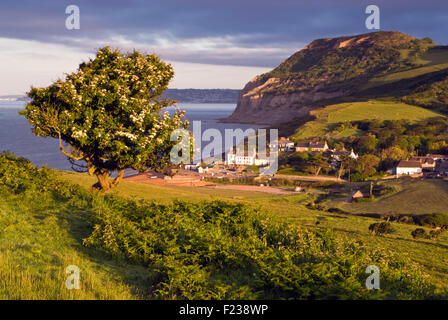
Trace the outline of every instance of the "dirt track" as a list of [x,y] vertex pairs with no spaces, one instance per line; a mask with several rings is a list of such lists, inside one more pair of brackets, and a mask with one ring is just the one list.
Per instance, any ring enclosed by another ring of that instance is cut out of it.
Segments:
[[312,175],[308,176],[288,175],[279,174],[275,174],[273,179],[288,179],[292,180],[309,181],[314,181],[318,182],[327,181],[333,181],[343,183],[347,182],[346,180],[342,179],[338,179],[337,177],[325,176],[318,176]]
[[238,185],[217,185],[209,188],[222,189],[234,190],[249,191],[263,192],[275,194],[292,195],[298,194],[298,192],[290,191],[283,189],[274,187],[260,186]]

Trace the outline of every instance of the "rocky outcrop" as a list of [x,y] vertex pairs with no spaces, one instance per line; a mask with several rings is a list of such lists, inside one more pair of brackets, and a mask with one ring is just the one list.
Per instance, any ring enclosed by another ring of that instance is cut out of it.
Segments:
[[[239,95],[237,107],[231,116],[223,120],[223,122],[251,123],[258,124],[266,124],[271,125],[290,121],[308,115],[312,108],[312,103],[325,99],[329,99],[345,95],[347,92],[341,91],[326,92],[319,87],[316,87],[311,90],[288,93],[279,93],[283,84],[278,78],[269,78],[266,80],[260,77],[254,77],[244,88]],[[271,89],[263,94],[263,88]]]

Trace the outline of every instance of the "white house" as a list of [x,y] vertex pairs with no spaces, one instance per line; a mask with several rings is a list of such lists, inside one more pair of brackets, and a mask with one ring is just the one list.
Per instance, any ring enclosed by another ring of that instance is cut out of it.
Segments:
[[256,154],[255,150],[251,151],[244,150],[244,152],[241,150],[236,151],[236,148],[232,148],[227,154],[226,159],[226,165],[253,165],[255,164]]
[[418,174],[422,173],[422,165],[419,161],[405,160],[401,160],[397,166],[396,169],[396,174],[399,175],[411,175]]
[[226,159],[226,165],[249,165],[264,166],[269,165],[270,162],[268,157],[261,158],[258,153],[254,150],[250,151],[245,150],[242,153],[242,150],[236,151],[236,148],[232,148],[227,154]]
[[269,158],[260,158],[257,153],[257,157],[255,159],[255,165],[258,166],[266,166],[270,164],[270,162]]
[[358,159],[358,154],[356,154],[353,150],[349,151],[345,150],[338,150],[334,151],[330,151],[332,152],[330,154],[332,158],[338,161],[340,161],[340,157],[343,155],[347,155],[353,159],[356,160]]
[[357,160],[358,158],[358,154],[356,154],[353,150],[349,151],[345,150],[333,150],[327,153],[331,156],[331,164],[334,168],[335,167],[339,166],[339,164],[343,155],[347,155],[348,156],[354,160]]

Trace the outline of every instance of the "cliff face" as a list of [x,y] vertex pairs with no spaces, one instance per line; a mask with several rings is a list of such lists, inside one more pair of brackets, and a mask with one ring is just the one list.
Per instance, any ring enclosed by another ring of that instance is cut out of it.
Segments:
[[[323,88],[316,86],[310,90],[287,93],[281,91],[282,87],[285,84],[278,78],[273,77],[266,80],[259,76],[251,80],[243,89],[239,95],[237,107],[232,115],[225,120],[225,122],[234,122],[264,124],[273,124],[285,122],[307,115],[312,108],[312,103],[322,100],[343,96],[347,92],[344,90],[328,92]],[[264,88],[276,91],[272,92],[263,93]]]
[[418,52],[421,48],[414,38],[399,32],[376,32],[355,36],[316,40],[290,57],[272,71],[256,77],[247,83],[239,95],[237,108],[234,112],[225,122],[242,122],[272,125],[293,120],[307,115],[319,101],[345,96],[355,92],[372,77],[389,72],[412,66],[413,62],[411,54],[404,58],[401,52],[405,50]]

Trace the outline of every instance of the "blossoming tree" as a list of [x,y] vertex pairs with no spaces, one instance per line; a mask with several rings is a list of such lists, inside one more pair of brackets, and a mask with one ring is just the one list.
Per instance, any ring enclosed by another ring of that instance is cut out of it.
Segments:
[[76,160],[84,160],[87,171],[98,178],[98,185],[104,192],[121,182],[125,169],[130,168],[143,172],[150,168],[158,170],[169,166],[169,156],[171,148],[176,142],[170,141],[170,133],[177,128],[187,129],[189,122],[181,120],[184,114],[176,111],[172,116],[167,110],[162,114],[163,108],[173,105],[175,101],[162,99],[161,95],[174,75],[171,65],[163,62],[155,54],[147,55],[137,52],[125,53],[105,47],[97,52],[96,58],[80,65],[78,71],[67,75],[65,81],[59,80],[45,88],[32,87],[28,95],[32,100],[21,113],[25,116],[33,127],[33,133],[40,136],[58,138],[61,152],[71,159],[72,164]]

